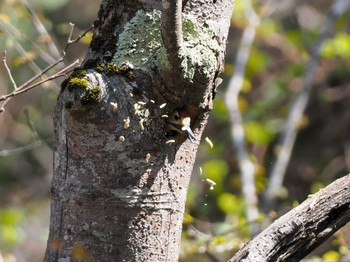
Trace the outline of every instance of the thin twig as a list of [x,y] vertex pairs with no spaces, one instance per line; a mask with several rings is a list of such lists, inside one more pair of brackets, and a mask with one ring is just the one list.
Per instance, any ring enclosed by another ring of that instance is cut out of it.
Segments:
[[321,47],[323,43],[331,34],[337,18],[343,14],[349,4],[349,0],[337,0],[332,6],[329,14],[328,14],[324,29],[311,52],[311,57],[306,69],[304,77],[304,82],[302,87],[290,109],[288,118],[285,126],[285,130],[281,137],[279,154],[278,154],[277,159],[273,166],[265,194],[265,199],[264,203],[266,211],[272,208],[278,191],[281,187],[283,182],[287,166],[290,160],[291,154],[296,138],[298,131],[298,125],[308,103],[314,79],[314,73],[317,67],[320,56]]
[[[57,64],[61,63],[64,59],[65,53],[64,55],[54,63],[50,65],[43,70],[39,73],[27,81],[15,90],[16,91],[22,90],[32,83],[46,74],[50,69],[54,68]],[[0,113],[4,112],[5,111],[5,107],[6,105],[14,95],[9,96],[7,95],[2,95],[4,96],[0,96],[0,102],[2,102],[0,105]]]
[[92,25],[81,34],[75,39],[72,40],[72,36],[74,29],[75,25],[72,23],[70,23],[71,27],[71,30],[68,38],[67,43],[64,49],[64,53],[65,53],[70,45],[75,43],[79,41],[79,40],[85,36],[87,36],[85,35],[95,27]]
[[[245,137],[241,114],[239,110],[238,101],[239,93],[242,88],[246,65],[247,63],[251,47],[255,37],[256,29],[260,22],[260,19],[252,8],[250,1],[247,4],[246,18],[248,19],[248,24],[243,33],[240,44],[235,63],[235,70],[230,80],[225,97],[226,104],[229,112],[231,128],[230,129],[233,141],[234,149],[237,153],[239,166],[241,171],[242,191],[246,205],[246,214],[248,221],[254,221],[258,219],[257,199],[255,185],[255,164],[250,160],[249,155],[245,148]],[[250,229],[253,235],[257,233],[259,229],[257,224],[251,224]]]
[[75,25],[75,24],[70,22],[69,24],[71,27],[71,28],[68,38],[67,43],[70,44],[72,43],[72,37]]
[[30,119],[29,114],[27,109],[25,109],[24,112],[26,119],[27,124],[28,126],[31,130],[33,134],[34,138],[34,142],[28,145],[22,146],[24,147],[20,147],[13,149],[0,150],[0,157],[6,157],[16,155],[18,155],[22,153],[36,148],[41,146],[42,144],[42,139],[41,141],[34,127],[34,125],[32,121]]
[[71,69],[76,66],[80,62],[78,58],[77,60],[61,70],[53,75],[42,80],[36,83],[26,87],[13,91],[13,92],[6,95],[4,95],[0,97],[0,101],[3,101],[8,99],[14,96],[21,94],[30,90],[31,89],[51,80],[64,76],[65,76],[74,69]]
[[27,86],[32,83],[36,80],[44,76],[49,70],[53,68],[60,63],[63,62],[65,55],[63,55],[63,56],[52,64],[48,66],[38,74],[33,77],[20,86],[19,89],[21,89]]
[[36,141],[28,145],[22,146],[24,147],[19,147],[14,149],[10,149],[2,150],[0,152],[0,157],[6,157],[20,154],[27,151],[31,150],[38,147],[42,145],[42,143],[39,139],[39,141]]
[[[0,151],[0,157],[7,157],[22,154],[22,153],[39,147],[43,145],[43,143],[46,143],[53,140],[52,138],[42,139],[41,141],[39,138],[30,144],[26,145],[25,146],[12,149],[5,149]],[[1,259],[0,261],[1,262]]]
[[49,70],[53,68],[60,63],[63,62],[66,55],[66,52],[69,46],[77,42],[82,38],[91,30],[92,30],[93,26],[91,26],[75,39],[73,40],[71,39],[74,27],[74,24],[70,23],[70,24],[72,27],[72,29],[67,41],[66,45],[61,57],[53,63],[47,67],[38,74],[33,77],[26,82],[18,88],[20,89],[28,85],[33,82],[37,79],[45,75]]
[[7,52],[5,49],[3,57],[3,62],[9,77],[15,91],[16,89],[17,91],[17,86],[14,79],[12,75],[9,67],[8,67],[6,59]]
[[[65,47],[60,58],[58,59],[43,70],[36,66],[36,64],[32,61],[34,65],[34,70],[39,72],[33,77],[20,86],[16,88],[14,92],[4,95],[0,96],[0,102],[2,102],[0,105],[0,114],[6,110],[4,108],[11,98],[15,96],[25,92],[48,81],[55,79],[59,77],[66,76],[72,69],[70,68],[79,64],[79,60],[77,60],[50,77],[38,82],[39,83],[32,84],[33,82],[42,77],[51,69],[58,65],[59,63],[63,62],[66,55],[66,52],[70,45],[76,43],[88,33],[93,27],[93,25],[91,26],[76,38],[72,40],[72,36],[74,27],[74,24],[71,23],[72,28]],[[19,44],[20,53],[25,53],[25,51]]]

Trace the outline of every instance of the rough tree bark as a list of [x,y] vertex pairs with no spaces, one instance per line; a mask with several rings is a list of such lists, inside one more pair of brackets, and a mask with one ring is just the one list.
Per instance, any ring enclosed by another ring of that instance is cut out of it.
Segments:
[[[226,40],[234,0],[157,1],[153,0],[103,0],[99,11],[92,42],[83,63],[63,84],[57,102],[54,119],[55,131],[54,166],[50,228],[48,243],[44,261],[158,261],[177,261],[186,193],[200,137],[206,122],[219,81],[218,74],[222,71]],[[172,132],[165,127],[165,116],[179,109],[185,111],[191,118],[191,125],[197,138],[193,144],[181,134]]]
[[317,193],[311,196],[301,204],[277,220],[261,233],[242,248],[229,260],[230,262],[253,261],[264,261],[268,262],[279,261],[299,261],[335,233],[340,228],[350,221],[350,174],[335,181],[331,184]]

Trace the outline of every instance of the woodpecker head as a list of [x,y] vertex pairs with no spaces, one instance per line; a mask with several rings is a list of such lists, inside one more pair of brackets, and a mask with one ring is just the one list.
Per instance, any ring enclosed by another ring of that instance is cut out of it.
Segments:
[[190,127],[191,122],[191,118],[190,117],[185,111],[177,110],[173,112],[173,113],[169,118],[167,122],[169,129],[184,134],[189,138],[191,142],[193,142],[197,140],[194,135]]

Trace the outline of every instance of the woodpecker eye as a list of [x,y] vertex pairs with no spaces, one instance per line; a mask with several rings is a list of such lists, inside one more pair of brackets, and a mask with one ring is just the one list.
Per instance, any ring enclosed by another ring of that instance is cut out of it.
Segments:
[[180,119],[180,116],[178,112],[175,112],[174,115],[174,120],[177,121]]

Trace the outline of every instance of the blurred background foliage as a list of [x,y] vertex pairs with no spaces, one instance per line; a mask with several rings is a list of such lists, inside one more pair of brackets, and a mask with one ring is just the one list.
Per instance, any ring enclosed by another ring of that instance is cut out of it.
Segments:
[[[200,146],[188,194],[180,261],[226,261],[240,246],[251,238],[249,225],[255,223],[262,230],[278,217],[321,188],[350,171],[350,35],[349,10],[337,20],[333,33],[322,45],[321,58],[316,71],[310,100],[306,111],[298,126],[298,135],[276,206],[267,213],[261,212],[257,221],[247,221],[245,214],[245,203],[241,191],[240,173],[230,134],[229,117],[224,97],[228,82],[235,68],[234,62],[242,33],[248,23],[244,14],[246,6],[243,1],[236,1],[229,37],[223,84],[219,88],[214,104],[214,109],[203,137],[209,137],[214,144],[213,148],[203,141]],[[261,18],[250,54],[239,99],[239,107],[242,113],[246,147],[256,168],[255,185],[260,201],[266,187],[271,168],[279,151],[278,138],[282,133],[291,104],[302,85],[306,66],[333,1],[327,0],[295,1],[261,1],[255,0],[253,6],[258,15],[263,14],[268,4],[273,6],[273,12]],[[37,262],[43,257],[48,232],[50,185],[52,173],[53,112],[58,88],[62,79],[57,79],[12,99],[5,107],[5,112],[0,115],[0,260]],[[58,58],[65,46],[71,29],[69,22],[75,23],[74,37],[88,29],[96,17],[100,1],[68,0],[1,0],[0,5],[0,52],[7,51],[7,61],[17,85],[23,83]],[[347,256],[349,260],[350,227],[344,227],[304,261],[337,261]],[[92,35],[88,35],[75,44],[69,47],[65,61],[67,66],[72,60],[83,57]],[[13,88],[3,63],[0,63],[0,95],[12,92]],[[46,33],[40,28],[40,24],[46,28]],[[213,187],[207,179],[216,183]]]

